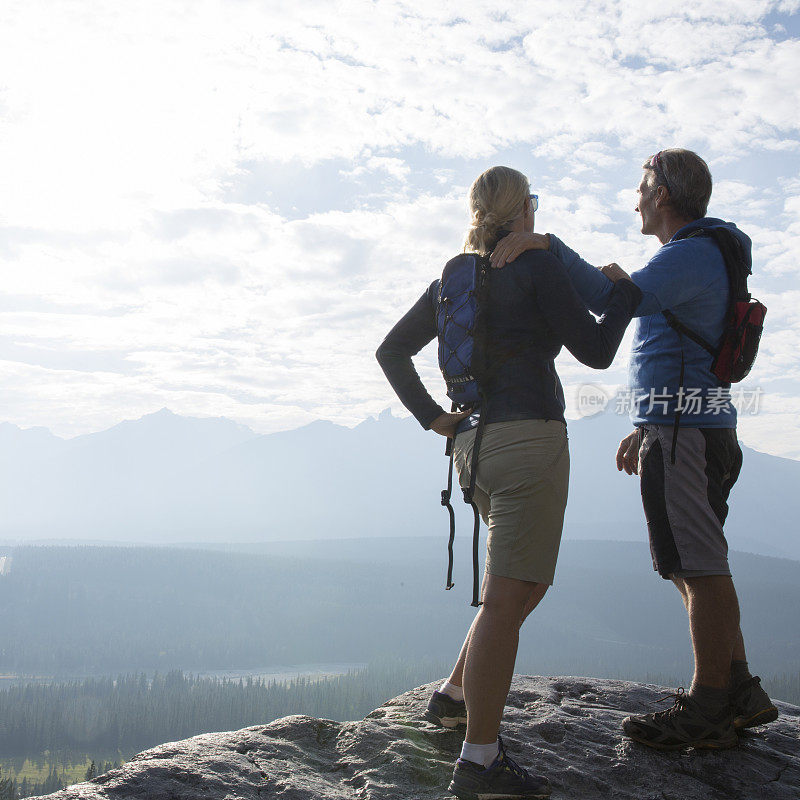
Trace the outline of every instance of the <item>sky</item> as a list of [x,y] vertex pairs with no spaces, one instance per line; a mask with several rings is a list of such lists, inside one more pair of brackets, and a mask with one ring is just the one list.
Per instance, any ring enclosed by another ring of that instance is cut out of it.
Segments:
[[[639,233],[634,197],[643,159],[668,146],[690,147],[708,160],[715,184],[708,214],[733,221],[754,239],[754,273],[749,287],[770,311],[757,365],[741,388],[740,439],[755,449],[800,460],[800,278],[800,0],[679,1],[462,2],[206,0],[123,3],[10,1],[0,9],[0,419],[24,427],[43,426],[64,437],[95,431],[166,407],[181,415],[228,417],[264,433],[293,428],[320,418],[351,426],[386,408],[404,414],[373,357],[383,336],[462,246],[468,223],[465,193],[477,174],[497,163],[523,170],[541,199],[535,229],[556,233],[591,262],[637,269],[659,246]],[[557,359],[572,418],[582,413],[577,399],[589,390],[610,398],[624,384],[631,330],[610,370],[595,373],[564,353]],[[432,346],[418,356],[417,366],[435,398],[445,400]]]

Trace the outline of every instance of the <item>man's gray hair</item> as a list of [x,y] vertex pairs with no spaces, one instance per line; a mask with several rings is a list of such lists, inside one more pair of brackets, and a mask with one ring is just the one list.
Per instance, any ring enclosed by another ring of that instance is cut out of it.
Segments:
[[693,151],[679,148],[670,148],[659,152],[642,165],[643,169],[654,171],[655,186],[664,185],[668,192],[670,200],[677,213],[686,218],[694,220],[705,217],[712,190],[712,178],[706,162]]

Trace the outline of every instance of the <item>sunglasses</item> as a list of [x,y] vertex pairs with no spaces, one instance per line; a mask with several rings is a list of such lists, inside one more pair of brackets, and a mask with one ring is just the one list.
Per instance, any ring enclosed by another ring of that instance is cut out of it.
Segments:
[[529,194],[529,199],[531,207],[531,211],[534,212],[538,211],[539,197],[537,194]]

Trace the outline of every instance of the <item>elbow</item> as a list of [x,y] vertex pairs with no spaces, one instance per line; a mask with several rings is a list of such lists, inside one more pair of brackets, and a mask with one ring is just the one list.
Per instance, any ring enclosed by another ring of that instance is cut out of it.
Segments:
[[375,356],[382,369],[386,372],[390,365],[404,358],[402,352],[395,346],[384,340],[375,352]]
[[375,353],[375,357],[380,365],[383,367],[385,363],[389,360],[389,348],[387,348],[385,340],[377,349]]

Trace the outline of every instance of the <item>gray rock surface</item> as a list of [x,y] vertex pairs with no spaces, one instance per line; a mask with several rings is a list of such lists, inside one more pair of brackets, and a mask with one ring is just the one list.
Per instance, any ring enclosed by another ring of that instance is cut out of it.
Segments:
[[[298,715],[233,732],[211,733],[159,746],[139,754],[121,768],[48,796],[52,800],[248,800],[265,797],[286,800],[394,800],[450,797],[446,789],[464,733],[440,729],[420,719],[433,685],[414,689],[384,704],[361,721],[340,723]],[[647,712],[666,691],[660,687],[610,680],[567,677],[553,678],[516,676],[510,692],[502,731],[509,750],[522,764],[548,776],[553,784],[553,797],[586,800],[724,800],[798,800],[800,796],[800,707],[777,702],[781,715],[777,723],[745,733],[737,749],[720,752],[690,750],[660,754],[622,738],[619,724],[626,714]]]

